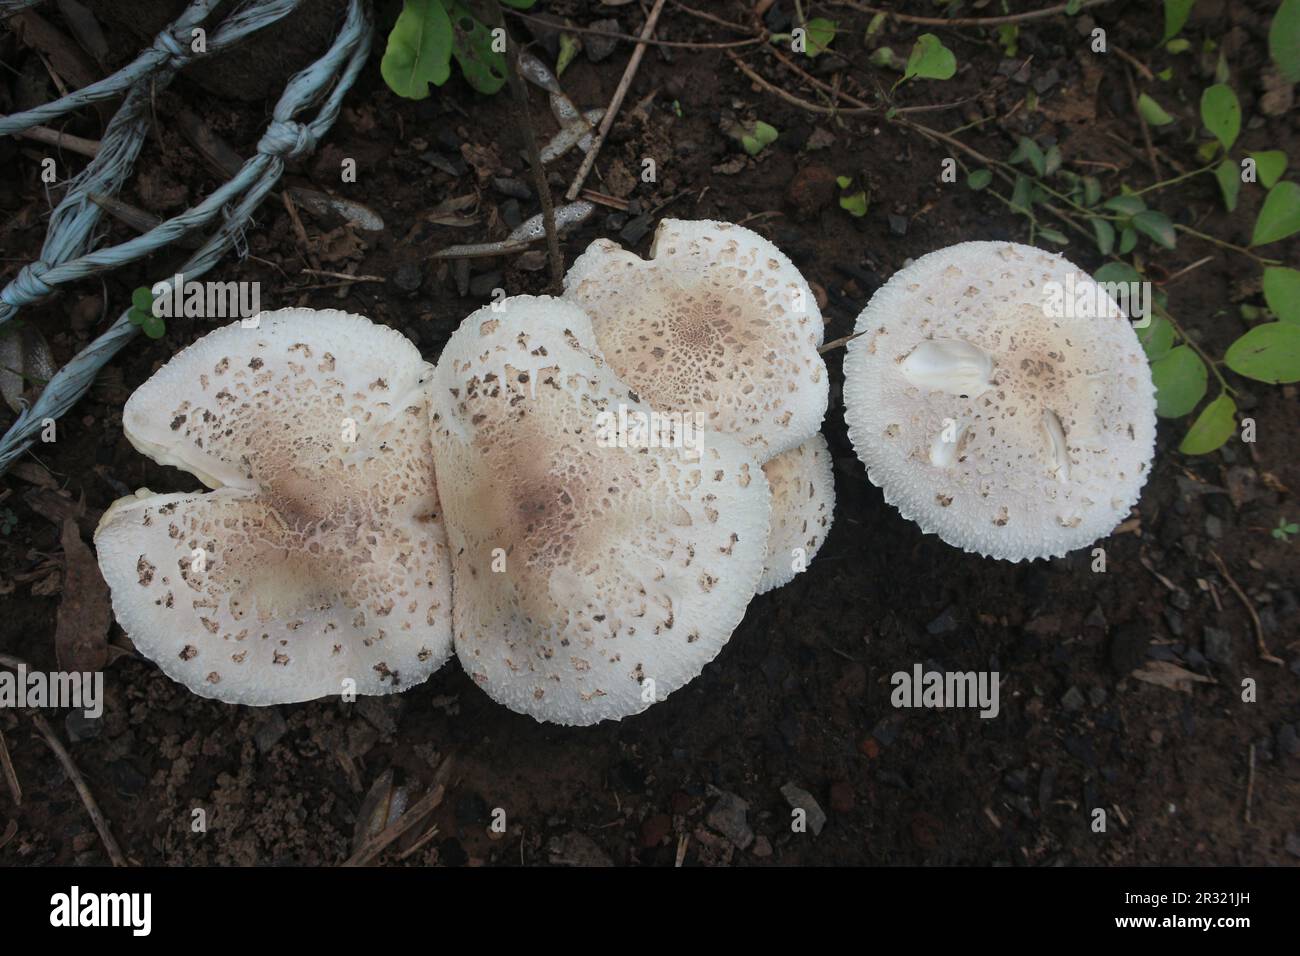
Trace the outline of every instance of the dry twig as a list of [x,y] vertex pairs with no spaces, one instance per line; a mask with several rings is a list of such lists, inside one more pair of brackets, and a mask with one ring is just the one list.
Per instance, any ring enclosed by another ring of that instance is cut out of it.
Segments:
[[51,727],[42,715],[33,711],[29,715],[41,736],[54,753],[66,773],[73,783],[103,843],[113,865],[117,867],[126,867],[128,863],[112,834],[105,818],[87,784],[66,749],[54,734]]
[[646,50],[646,42],[653,32],[667,0],[655,0],[655,5],[651,10],[627,65],[603,118],[595,138],[566,194],[566,199],[570,202],[576,200],[611,128]]
[[1262,623],[1252,603],[1242,589],[1228,571],[1226,565],[1220,556],[1211,548],[1210,553],[1220,573],[1245,607],[1251,619],[1256,639],[1257,652],[1262,660],[1278,665],[1285,664],[1282,660],[1271,654],[1265,642]]
[[[43,126],[34,126],[20,132],[18,136],[60,148],[92,158],[97,155],[101,147],[99,142],[68,134]],[[6,118],[6,114],[0,114],[0,119]]]
[[[910,15],[846,0],[837,0],[835,5],[849,8],[872,14],[883,14],[901,22],[921,25],[945,27],[984,27],[1010,24],[1045,18],[1064,13],[1070,8],[1070,3],[1063,3],[1050,7],[1022,13],[993,17],[969,18],[950,18]],[[1079,11],[1107,3],[1111,0],[1083,0],[1078,7]]]
[[435,772],[430,790],[395,821],[376,834],[368,838],[342,865],[346,867],[366,866],[374,862],[387,847],[421,822],[440,805],[445,795],[454,759],[448,754]]
[[15,806],[21,806],[22,800],[22,789],[17,777],[6,743],[3,732],[0,730],[0,773],[2,773],[13,800]]

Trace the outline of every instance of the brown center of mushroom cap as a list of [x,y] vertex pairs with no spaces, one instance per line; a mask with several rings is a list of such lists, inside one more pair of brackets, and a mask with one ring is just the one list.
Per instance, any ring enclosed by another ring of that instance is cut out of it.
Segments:
[[[495,583],[514,594],[535,621],[559,623],[573,610],[557,600],[548,583],[559,568],[585,573],[609,558],[601,543],[619,539],[630,525],[645,523],[651,516],[644,508],[645,499],[634,500],[624,493],[637,484],[638,457],[625,449],[599,447],[592,436],[592,424],[604,406],[579,409],[554,384],[555,369],[518,370],[507,364],[503,375],[493,381],[472,380],[465,389],[459,412],[477,426],[468,454],[456,456],[454,484],[444,479],[444,503],[450,519],[464,537],[464,560],[481,587]],[[510,573],[494,573],[493,560],[507,562]]]
[[[638,394],[654,407],[681,411],[735,404],[737,396],[748,396],[765,381],[777,375],[766,359],[781,344],[777,336],[765,336],[771,325],[764,316],[754,314],[756,302],[762,302],[763,290],[759,289],[756,296],[747,296],[738,289],[744,278],[738,270],[719,268],[708,283],[694,292],[679,287],[658,273],[650,290],[628,304],[618,321],[622,329],[612,332],[606,356],[614,370],[639,389]],[[709,416],[716,419],[719,411],[712,409]]]
[[608,242],[596,241],[574,265],[566,279],[565,297],[581,306],[590,316],[599,351],[614,372],[643,400],[659,411],[701,415],[706,427],[737,435],[763,459],[795,445],[812,433],[824,409],[827,386],[825,367],[817,352],[824,328],[814,295],[793,266],[761,236],[717,223],[686,223],[664,220],[647,261]]

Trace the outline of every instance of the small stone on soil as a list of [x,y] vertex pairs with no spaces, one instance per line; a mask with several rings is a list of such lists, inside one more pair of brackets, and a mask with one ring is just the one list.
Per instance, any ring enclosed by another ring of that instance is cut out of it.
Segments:
[[781,787],[781,793],[793,809],[803,809],[808,827],[815,836],[819,835],[825,825],[826,819],[825,813],[811,794],[791,782]]
[[[583,45],[588,59],[594,63],[598,63],[609,57],[615,50],[619,41],[616,37],[604,36],[588,33],[583,36]],[[623,33],[621,26],[617,19],[603,19],[590,22],[589,29],[606,33]]]
[[1206,626],[1203,631],[1204,656],[1212,662],[1231,668],[1234,663],[1234,654],[1232,636],[1230,632],[1216,627]]
[[728,791],[716,790],[718,799],[706,817],[706,823],[729,840],[734,845],[743,851],[754,841],[754,834],[747,821],[748,803],[737,795]]
[[950,633],[956,630],[959,625],[955,607],[950,605],[928,624],[926,629],[929,634],[937,636]]

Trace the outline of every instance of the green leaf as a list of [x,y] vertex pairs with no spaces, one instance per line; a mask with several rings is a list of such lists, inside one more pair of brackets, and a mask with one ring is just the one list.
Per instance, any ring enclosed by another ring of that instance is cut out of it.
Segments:
[[1103,208],[1112,210],[1123,216],[1133,216],[1145,210],[1146,206],[1144,202],[1140,197],[1129,195],[1121,195],[1109,199],[1103,204]]
[[1219,448],[1231,437],[1236,428],[1235,414],[1236,408],[1234,401],[1227,394],[1222,394],[1201,411],[1188,431],[1179,447],[1181,453],[1191,455],[1207,454]]
[[[1165,48],[1168,53],[1176,55],[1186,52],[1191,48],[1191,42],[1185,38],[1178,38],[1169,41],[1165,44]],[[1157,75],[1162,79],[1168,79],[1172,74],[1172,70],[1167,68]],[[1170,74],[1166,76],[1160,74]]]
[[851,177],[841,175],[836,178],[836,182],[840,189],[846,189],[852,182]]
[[506,81],[506,61],[504,53],[493,49],[493,36],[491,31],[474,17],[460,0],[447,0],[453,34],[452,53],[466,79],[474,89],[483,94],[490,95],[498,91]]
[[1125,262],[1108,262],[1097,270],[1093,275],[1094,281],[1101,283],[1118,283],[1127,284],[1142,281],[1142,276],[1133,266]]
[[1268,44],[1271,57],[1286,80],[1291,83],[1300,82],[1300,0],[1283,0],[1274,16],[1268,35]]
[[164,335],[166,330],[164,319],[149,313],[140,324],[145,335],[151,339],[158,340]]
[[826,51],[836,34],[837,24],[833,21],[820,17],[809,20],[805,23],[806,37],[805,54],[810,57],[814,57]]
[[531,9],[537,0],[499,0],[505,5],[517,9]]
[[1162,42],[1167,41],[1176,36],[1181,31],[1187,20],[1196,0],[1164,0],[1164,20],[1165,28]]
[[1093,217],[1090,221],[1093,229],[1099,252],[1104,256],[1110,255],[1114,248],[1116,236],[1114,228],[1109,221]]
[[1044,171],[1046,175],[1052,175],[1060,168],[1062,161],[1062,156],[1060,148],[1056,145],[1051,145],[1045,154],[1045,166]]
[[1224,159],[1213,171],[1222,193],[1226,207],[1229,212],[1234,211],[1236,207],[1241,184],[1240,171],[1236,164],[1230,159]]
[[1173,118],[1148,94],[1144,93],[1139,96],[1138,107],[1141,114],[1149,124],[1156,126],[1168,125],[1173,122]]
[[1147,210],[1135,215],[1132,221],[1134,228],[1150,238],[1159,245],[1168,249],[1173,249],[1176,245],[1176,233],[1173,224],[1165,214],[1154,210]]
[[868,25],[866,36],[871,37],[875,35],[884,25],[887,18],[885,12],[879,12],[874,15]]
[[137,310],[146,313],[152,312],[154,299],[153,293],[149,287],[139,287],[132,291],[132,307]]
[[868,198],[865,190],[860,190],[855,193],[840,195],[839,204],[841,208],[847,211],[852,215],[860,218],[866,214],[868,207]]
[[1157,390],[1157,416],[1169,418],[1181,417],[1192,411],[1204,396],[1207,388],[1208,374],[1205,364],[1192,348],[1186,345],[1181,345],[1172,349],[1161,358],[1151,363],[1151,374]]
[[1035,173],[1041,176],[1045,173],[1046,166],[1044,154],[1039,146],[1030,138],[1021,136],[1018,141],[1018,145],[1009,158],[1009,162],[1016,163],[1027,160]]
[[1028,177],[1017,174],[1009,206],[1015,211],[1028,214],[1032,206],[1032,185]]
[[1237,339],[1225,352],[1224,361],[1233,371],[1246,377],[1271,384],[1282,384],[1300,381],[1300,324],[1279,321],[1256,326]]
[[870,63],[875,66],[895,69],[899,69],[900,65],[895,55],[890,47],[886,46],[882,46],[874,50],[868,58]]
[[1292,323],[1300,323],[1300,271],[1284,267],[1270,267],[1265,269],[1263,277],[1263,292],[1265,300],[1273,314],[1280,320]]
[[1067,245],[1069,242],[1068,236],[1057,230],[1049,227],[1039,227],[1038,234],[1043,238],[1058,245]]
[[918,38],[908,58],[904,72],[904,79],[915,78],[944,80],[949,79],[956,73],[956,61],[952,51],[945,47],[940,39],[935,34],[925,33]]
[[1101,194],[1101,189],[1099,181],[1095,177],[1089,176],[1084,176],[1082,181],[1084,188],[1084,204],[1090,207],[1095,205],[1100,200]]
[[1216,137],[1226,150],[1231,149],[1239,134],[1241,123],[1241,108],[1237,97],[1229,85],[1223,84],[1216,84],[1205,89],[1201,99],[1200,108],[1202,121],[1206,128]]
[[967,179],[967,184],[970,189],[978,191],[984,189],[992,182],[993,176],[990,170],[986,169],[978,169],[971,172]]
[[452,45],[452,27],[442,0],[404,0],[404,5],[389,35],[386,49],[380,65],[381,75],[391,90],[399,96],[412,99],[425,99],[429,94],[429,83],[440,87],[449,77]]
[[749,155],[756,156],[768,145],[778,138],[779,132],[776,128],[760,120],[753,123],[752,128],[742,136],[742,146]]
[[1130,226],[1126,226],[1121,230],[1118,248],[1118,253],[1122,255],[1126,255],[1133,250],[1136,245],[1137,239],[1137,232]]
[[1002,47],[1006,57],[1014,59],[1018,50],[1018,44],[1019,28],[1018,24],[1011,23],[998,26],[998,41]]
[[1286,153],[1280,150],[1268,150],[1270,151],[1250,152],[1248,155],[1255,160],[1257,178],[1265,187],[1271,189],[1280,179],[1287,167],[1288,163]]
[[1165,318],[1158,316],[1151,319],[1150,323],[1144,328],[1137,330],[1137,335],[1149,361],[1154,362],[1164,357],[1173,346],[1175,335],[1172,324]]
[[1215,69],[1215,81],[1219,83],[1227,83],[1230,78],[1230,71],[1223,52],[1224,51],[1220,50]]
[[555,70],[556,78],[561,77],[581,48],[581,44],[577,37],[567,33],[561,33],[559,39],[559,47]]
[[1300,185],[1289,181],[1282,181],[1272,188],[1267,195],[1254,227],[1251,245],[1263,245],[1286,238],[1300,230]]

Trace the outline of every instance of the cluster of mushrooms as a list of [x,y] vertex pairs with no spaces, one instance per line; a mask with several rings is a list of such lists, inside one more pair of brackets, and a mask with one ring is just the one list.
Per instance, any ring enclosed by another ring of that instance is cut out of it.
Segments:
[[[785,255],[752,230],[720,222],[663,220],[646,260],[602,239],[592,244],[567,274],[562,297],[509,297],[468,315],[432,367],[398,331],[340,311],[282,310],[216,330],[175,356],[134,393],[123,410],[124,432],[138,451],[198,477],[211,491],[160,495],[143,489],[106,511],[94,539],[118,620],[139,651],[199,695],[248,706],[405,690],[423,682],[453,655],[493,699],[539,720],[579,726],[638,713],[693,679],[728,641],[753,596],[784,584],[809,563],[829,532],[834,503],[831,457],[820,427],[829,401],[821,316],[812,290]],[[901,513],[954,546],[1009,560],[1059,555],[1104,536],[1129,513],[1145,480],[1155,442],[1154,389],[1137,337],[1126,319],[1048,318],[1042,307],[1045,282],[1092,281],[1059,256],[1011,243],[969,242],[922,257],[883,285],[860,316],[845,361],[845,412],[851,438],[872,479]],[[686,441],[610,440],[608,423],[655,419],[699,423]]]

